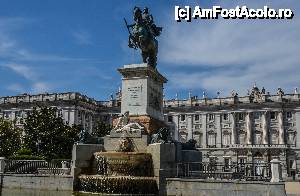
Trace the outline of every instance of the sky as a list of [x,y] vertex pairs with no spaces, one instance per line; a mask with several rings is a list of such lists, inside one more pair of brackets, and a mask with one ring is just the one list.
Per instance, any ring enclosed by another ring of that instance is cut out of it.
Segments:
[[[201,97],[204,91],[210,97],[216,97],[218,91],[222,97],[230,96],[232,89],[240,95],[246,95],[248,89],[251,89],[255,82],[259,88],[265,87],[271,94],[275,94],[278,87],[284,88],[285,93],[292,93],[295,87],[300,87],[300,17],[300,2],[296,0],[280,0],[216,1],[212,0],[184,1],[166,1],[142,0],[136,1],[110,0],[0,0],[0,96],[11,96],[24,93],[78,92],[99,100],[108,100],[111,94],[115,93],[121,85],[121,75],[116,70],[126,64],[142,63],[140,52],[127,47],[128,33],[122,18],[126,18],[129,23],[133,23],[132,12],[134,6],[148,7],[157,25],[164,27],[161,36],[157,38],[159,43],[158,60],[157,68],[169,81],[164,87],[166,99],[175,98],[176,93],[181,100],[187,98],[190,91],[192,95]],[[217,5],[227,8],[245,5],[252,8],[262,8],[265,4],[274,9],[285,8],[293,9],[294,18],[290,20],[194,20],[190,23],[183,22],[179,23],[174,20],[174,9],[176,5],[183,6],[187,5],[208,8]]]

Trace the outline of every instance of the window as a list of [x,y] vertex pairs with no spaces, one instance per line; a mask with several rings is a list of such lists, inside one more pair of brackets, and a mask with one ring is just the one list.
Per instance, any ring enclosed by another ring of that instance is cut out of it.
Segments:
[[286,116],[288,119],[292,118],[292,112],[286,112]]
[[4,114],[5,118],[9,118],[11,114],[11,112],[4,112]]
[[223,135],[223,145],[225,146],[229,146],[231,143],[231,134],[229,132],[225,132]]
[[208,134],[208,146],[211,147],[215,147],[216,145],[216,134],[213,132],[212,132]]
[[295,143],[295,134],[296,136],[295,132],[288,132],[288,136],[287,140],[289,145],[294,145]]
[[275,120],[276,118],[276,113],[274,112],[270,112],[270,118],[271,120]]
[[239,113],[238,116],[238,120],[245,120],[245,116],[244,113]]
[[168,122],[173,122],[173,117],[172,116],[168,116]]
[[194,128],[196,129],[200,129],[201,128],[201,124],[197,125],[195,125]]
[[181,121],[185,121],[185,115],[180,115],[180,119]]
[[16,117],[21,117],[21,111],[16,111],[15,114]]
[[195,132],[194,135],[193,139],[197,141],[196,146],[198,147],[202,147],[202,133],[198,132]]
[[200,116],[199,115],[195,115],[194,117],[195,121],[199,121],[200,120]]
[[211,171],[213,171],[217,169],[216,166],[217,168],[217,162],[216,157],[209,157],[209,167]]
[[257,131],[255,133],[255,144],[262,144],[262,136],[261,132]]
[[229,119],[228,114],[223,114],[223,120],[226,121]]
[[258,112],[254,112],[254,119],[260,119],[260,113]]
[[208,128],[214,128],[214,125],[208,125]]
[[208,118],[209,116],[209,121],[213,121],[214,119],[214,114],[209,114]]
[[246,158],[242,157],[243,158],[239,158],[238,163],[241,167],[242,166],[246,163]]
[[230,158],[228,157],[224,157],[224,168],[227,172],[230,167]]

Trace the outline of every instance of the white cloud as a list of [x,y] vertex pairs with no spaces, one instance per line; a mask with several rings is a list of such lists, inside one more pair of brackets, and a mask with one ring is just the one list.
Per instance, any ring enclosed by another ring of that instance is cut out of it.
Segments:
[[74,38],[76,43],[80,45],[88,45],[92,44],[91,37],[90,33],[89,33],[85,30],[81,30],[83,29],[76,31],[75,30],[72,34]]
[[[176,68],[169,78],[172,85],[180,88],[187,89],[193,88],[206,89],[211,92],[223,91],[225,97],[232,89],[236,89],[241,94],[245,94],[246,90],[255,82],[273,92],[279,86],[283,87],[291,92],[294,87],[300,85],[299,53],[300,49],[300,21],[296,12],[293,20],[230,20],[192,21],[192,23],[182,24],[174,22],[167,24],[162,38],[160,52],[160,57],[162,61]],[[293,1],[282,2],[278,1],[272,1],[268,7],[281,8],[290,8],[296,11],[299,6]],[[263,7],[264,3],[256,1],[247,1],[246,5],[249,7]],[[235,7],[240,1],[236,2],[224,5],[226,7]],[[190,74],[189,68],[197,70]]]
[[30,85],[29,89],[17,83],[8,85],[7,88],[8,90],[19,93],[24,92],[40,93],[45,92],[50,90],[50,86],[48,83],[44,82],[42,82],[38,73],[33,69],[29,66],[17,64],[6,64],[4,65],[0,65],[2,67],[8,68],[20,76],[21,76],[27,80],[30,84]]
[[37,79],[37,75],[29,66],[17,64],[6,64],[1,66],[4,67],[8,68],[16,73],[21,76],[28,80],[33,80]]

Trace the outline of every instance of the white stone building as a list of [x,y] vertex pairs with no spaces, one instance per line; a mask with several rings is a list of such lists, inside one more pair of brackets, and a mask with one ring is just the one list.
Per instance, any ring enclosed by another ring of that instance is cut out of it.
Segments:
[[71,125],[75,124],[78,125],[82,125],[83,128],[91,132],[95,124],[95,122],[101,118],[98,111],[100,107],[101,108],[95,100],[87,97],[78,93],[72,92],[66,93],[59,93],[47,94],[49,93],[34,95],[25,94],[14,96],[0,97],[0,117],[11,120],[15,120],[17,125],[18,126],[22,127],[25,120],[26,120],[27,112],[31,110],[36,107],[42,107],[44,106],[57,108],[63,118],[65,123]]
[[267,163],[274,158],[278,158],[282,161],[285,174],[290,176],[297,172],[300,168],[300,96],[297,90],[292,94],[285,95],[280,88],[277,95],[272,95],[266,94],[264,90],[260,91],[255,85],[248,96],[239,97],[235,93],[231,97],[223,98],[207,99],[206,97],[199,99],[191,97],[186,100],[166,100],[164,109],[165,121],[172,130],[173,139],[184,142],[194,138],[197,142],[197,146],[204,154],[203,160],[225,164],[230,164],[234,162],[243,163],[251,163],[255,162],[262,163]]

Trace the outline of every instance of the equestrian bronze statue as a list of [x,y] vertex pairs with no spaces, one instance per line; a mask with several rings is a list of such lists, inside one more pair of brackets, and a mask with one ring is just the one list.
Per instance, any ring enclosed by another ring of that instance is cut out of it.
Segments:
[[157,27],[154,22],[153,17],[149,12],[148,7],[144,8],[143,13],[139,7],[135,7],[134,10],[133,14],[134,24],[130,25],[128,25],[126,19],[124,19],[127,28],[129,33],[129,37],[128,46],[135,49],[139,48],[141,51],[142,58],[144,63],[146,63],[154,68],[156,67],[157,61],[158,43],[156,39],[157,36],[159,36],[162,30],[162,27]]

